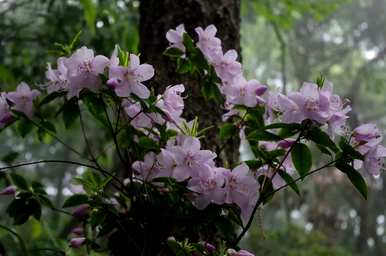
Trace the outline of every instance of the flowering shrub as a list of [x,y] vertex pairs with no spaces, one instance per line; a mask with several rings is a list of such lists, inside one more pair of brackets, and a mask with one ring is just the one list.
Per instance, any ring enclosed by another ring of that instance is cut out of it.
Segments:
[[[336,167],[349,179],[363,197],[367,197],[366,184],[362,174],[380,175],[386,150],[381,144],[382,136],[374,124],[364,124],[351,131],[346,125],[350,108],[349,104],[333,93],[333,85],[321,77],[314,83],[304,83],[298,92],[292,92],[286,95],[269,91],[267,87],[254,80],[247,80],[243,75],[242,66],[237,60],[237,52],[231,49],[224,53],[220,39],[216,37],[216,29],[212,24],[206,28],[196,27],[197,39],[196,43],[185,31],[182,24],[165,35],[171,46],[163,53],[176,62],[177,72],[196,78],[200,82],[202,97],[217,104],[224,111],[223,122],[218,131],[223,144],[238,133],[243,144],[248,144],[255,157],[232,166],[220,166],[217,159],[220,152],[213,152],[202,147],[208,127],[199,127],[198,117],[193,120],[185,120],[184,112],[185,85],[168,85],[162,94],[156,96],[148,85],[156,73],[152,65],[141,63],[139,56],[125,52],[116,46],[110,58],[96,54],[85,46],[73,52],[66,48],[66,55],[58,58],[55,69],[48,65],[44,87],[37,90],[22,82],[15,92],[2,92],[0,98],[0,127],[4,129],[14,126],[22,138],[35,129],[39,137],[51,136],[85,161],[47,159],[0,167],[4,170],[41,163],[60,163],[86,167],[88,171],[74,178],[74,182],[82,186],[82,191],[68,198],[61,209],[56,208],[49,199],[42,184],[28,181],[14,172],[9,172],[13,184],[3,189],[1,195],[15,195],[7,210],[15,225],[21,225],[31,217],[40,220],[42,206],[71,215],[78,221],[69,237],[68,248],[85,248],[96,251],[108,251],[114,255],[170,255],[254,255],[236,246],[251,225],[252,219],[259,206],[267,203],[279,191],[287,187],[300,194],[298,183],[308,176],[329,167]],[[90,145],[82,116],[84,111],[88,111],[103,129],[109,132],[109,139],[114,145],[119,164],[118,170],[103,166]],[[88,155],[79,152],[59,138],[57,132],[58,122],[52,122],[58,115],[62,115],[64,127],[69,128],[79,119]],[[311,145],[331,160],[314,169]]]

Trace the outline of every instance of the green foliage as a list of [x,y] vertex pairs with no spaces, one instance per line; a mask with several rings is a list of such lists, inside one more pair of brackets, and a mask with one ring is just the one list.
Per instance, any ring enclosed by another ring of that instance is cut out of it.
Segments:
[[294,166],[298,172],[300,176],[303,176],[307,174],[310,170],[312,166],[312,156],[311,152],[307,146],[308,145],[306,145],[302,143],[297,143],[293,148],[292,152],[291,150],[291,155]]
[[363,197],[365,199],[367,199],[368,194],[366,182],[359,172],[356,170],[350,165],[341,161],[338,161],[335,165],[337,168],[347,175],[348,178],[355,187]]

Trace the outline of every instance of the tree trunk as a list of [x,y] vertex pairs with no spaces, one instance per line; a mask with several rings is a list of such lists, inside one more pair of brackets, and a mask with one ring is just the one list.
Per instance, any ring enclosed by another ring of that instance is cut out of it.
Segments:
[[[153,85],[154,89],[159,93],[163,92],[164,88],[169,85],[181,83],[185,84],[187,98],[185,102],[185,117],[188,121],[192,120],[195,116],[199,116],[200,126],[201,129],[211,126],[215,127],[208,131],[203,147],[210,149],[218,153],[221,151],[219,144],[217,125],[221,120],[221,116],[223,111],[217,104],[205,101],[200,94],[200,87],[197,81],[186,76],[182,77],[176,73],[175,64],[161,53],[169,46],[164,34],[170,29],[174,28],[180,24],[184,24],[187,31],[191,36],[195,37],[194,28],[200,26],[205,27],[213,23],[217,28],[218,32],[217,36],[223,41],[223,50],[235,49],[240,53],[240,0],[161,0],[142,0],[140,7],[140,45],[141,59],[153,65],[156,71],[156,75]],[[237,160],[238,150],[238,143],[236,138],[225,147],[226,154],[222,160],[226,159],[231,163]]]

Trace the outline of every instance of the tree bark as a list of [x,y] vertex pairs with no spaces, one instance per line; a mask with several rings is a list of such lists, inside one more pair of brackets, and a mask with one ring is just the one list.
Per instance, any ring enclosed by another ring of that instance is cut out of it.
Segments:
[[[184,116],[188,121],[199,115],[200,129],[212,126],[216,127],[208,131],[203,147],[210,149],[218,153],[220,150],[217,125],[221,120],[223,109],[213,102],[206,102],[201,96],[199,83],[193,79],[185,76],[183,77],[176,73],[175,64],[161,53],[169,46],[164,34],[170,29],[174,28],[180,24],[184,24],[187,31],[192,37],[197,36],[193,29],[199,26],[205,27],[213,23],[217,27],[218,31],[217,35],[222,41],[223,50],[235,49],[240,53],[240,0],[161,0],[142,0],[140,7],[140,45],[141,59],[153,65],[156,71],[156,75],[152,85],[156,92],[161,93],[167,85],[182,83],[185,85],[187,98],[185,101],[185,109]],[[227,153],[222,160],[226,159],[231,163],[237,160],[238,150],[238,145],[237,140],[233,140],[225,149]]]

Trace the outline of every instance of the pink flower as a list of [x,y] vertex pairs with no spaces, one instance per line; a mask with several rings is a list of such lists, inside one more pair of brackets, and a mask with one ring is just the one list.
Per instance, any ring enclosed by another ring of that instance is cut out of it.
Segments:
[[142,178],[145,181],[150,181],[154,178],[156,177],[159,172],[159,169],[156,163],[156,156],[154,152],[150,152],[145,155],[144,160],[145,161],[138,161],[134,162],[132,166],[133,168],[137,173],[138,177]]
[[215,36],[217,32],[217,28],[213,25],[209,25],[209,26],[205,28],[205,30],[201,27],[196,28],[195,30],[198,35],[199,39],[199,40],[196,44],[198,48],[199,48],[210,63],[216,63],[218,59],[222,55],[221,40]]
[[216,158],[216,154],[209,150],[200,150],[201,144],[198,138],[187,136],[179,135],[174,143],[178,143],[174,145],[170,142],[166,149],[161,151],[161,159],[159,159],[161,169],[165,169],[171,171],[170,176],[174,178],[178,181],[182,181],[187,179],[190,177],[194,178],[200,175],[203,171],[206,165],[210,166],[214,166],[213,158]]
[[261,88],[267,88],[263,85],[259,84],[259,82],[255,80],[251,80],[247,81],[243,76],[239,76],[233,80],[232,83],[222,88],[223,92],[227,97],[227,101],[232,104],[237,105],[244,105],[248,107],[253,107],[260,103],[265,102],[260,96],[266,91]]
[[383,167],[384,160],[382,159],[386,157],[386,148],[380,145],[377,145],[377,146],[371,149],[370,150],[365,156],[364,165],[364,169],[368,171],[371,175],[375,176],[379,176],[380,175],[380,171]]
[[304,83],[302,87],[299,92],[294,92],[289,94],[287,97],[296,103],[304,117],[304,119],[308,119],[316,121],[321,124],[325,124],[330,116],[330,104],[329,99],[326,94],[321,94],[317,85],[312,83]]
[[200,243],[203,247],[204,245],[205,250],[210,253],[214,252],[216,249],[217,248],[213,245],[207,242],[203,241],[199,242],[199,245]]
[[100,55],[94,56],[94,51],[84,46],[74,52],[70,57],[64,60],[64,64],[67,69],[67,78],[69,82],[68,88],[68,92],[67,97],[71,98],[75,96],[78,97],[82,89],[88,89],[92,91],[96,92],[100,89],[101,85],[101,81],[98,74],[102,74],[109,62],[109,59],[104,56]]
[[215,69],[217,74],[221,80],[230,81],[236,77],[242,74],[241,64],[237,61],[237,57],[238,55],[236,51],[237,50],[229,50],[223,55],[218,58],[214,64]]
[[120,97],[128,97],[132,93],[136,95],[141,98],[145,99],[150,96],[150,92],[146,86],[141,83],[150,79],[154,76],[154,69],[151,65],[147,64],[141,64],[138,56],[130,53],[130,62],[128,67],[120,66],[110,66],[108,83],[113,84],[114,92]]
[[12,185],[8,186],[2,190],[0,191],[0,195],[13,195],[15,194],[17,190],[16,186]]
[[245,250],[241,250],[235,253],[230,254],[230,256],[256,256],[250,252],[249,252]]
[[142,111],[142,108],[140,103],[138,102],[134,102],[134,103],[129,100],[126,100],[122,101],[122,106],[127,115],[132,119],[130,123],[133,127],[137,129],[146,128],[152,128],[156,123],[159,124],[163,124],[166,122],[165,121],[161,115],[162,114],[156,113],[146,113]]
[[225,189],[226,190],[225,203],[230,204],[234,203],[240,207],[243,220],[247,220],[251,214],[253,206],[253,204],[257,201],[259,184],[252,175],[248,175],[249,169],[247,165],[243,163],[235,168],[230,172],[224,172],[226,178]]
[[47,70],[45,73],[46,78],[48,82],[47,87],[47,91],[49,94],[56,91],[66,90],[68,89],[67,70],[65,63],[66,58],[62,57],[59,57],[57,61],[57,69],[52,69],[51,65],[49,62],[47,65]]
[[194,198],[193,203],[197,208],[201,210],[207,207],[211,203],[219,204],[220,205],[224,203],[225,197],[225,192],[224,188],[225,179],[224,172],[229,172],[229,170],[222,168],[212,168],[209,166],[205,165],[200,173],[189,181],[188,189],[196,193]]
[[72,238],[70,241],[69,246],[72,248],[79,248],[83,245],[85,244],[86,240],[86,238],[84,237],[78,237],[76,238]]
[[33,105],[33,103],[34,99],[40,95],[39,91],[35,89],[31,90],[29,86],[25,82],[21,82],[17,87],[17,88],[16,92],[11,92],[6,95],[6,98],[14,104],[13,108],[17,111],[24,113],[28,118],[32,118],[34,110]]
[[81,227],[76,227],[72,229],[71,232],[72,233],[79,236],[83,236],[84,234],[84,229]]
[[[368,149],[377,145],[382,141],[382,136],[378,128],[375,124],[369,123],[367,124],[363,124],[359,126],[353,130],[352,139],[353,137],[354,144],[358,145],[362,148],[366,147]],[[364,152],[362,149],[362,153],[367,153],[365,152]]]
[[6,99],[6,95],[5,93],[1,93],[0,96],[0,128],[2,128],[12,120],[12,116],[10,111],[9,106]]
[[184,107],[184,101],[182,96],[181,95],[185,90],[185,88],[183,84],[179,84],[172,86],[168,86],[162,96],[160,96],[156,106],[162,110],[163,110],[168,119],[167,121],[177,124],[181,122],[181,120],[180,116],[182,115]]
[[73,210],[72,214],[75,218],[79,219],[83,219],[88,217],[89,215],[89,206],[87,204],[83,204],[79,206]]
[[170,47],[175,48],[177,48],[185,52],[185,47],[183,43],[183,34],[186,33],[185,29],[183,24],[178,25],[174,31],[174,29],[170,29],[166,34],[166,37],[170,44]]

